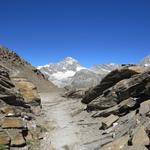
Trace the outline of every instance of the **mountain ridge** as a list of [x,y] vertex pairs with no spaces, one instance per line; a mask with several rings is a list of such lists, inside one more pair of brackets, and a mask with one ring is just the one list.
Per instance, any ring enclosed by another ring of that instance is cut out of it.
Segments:
[[[67,57],[62,60],[56,63],[52,63],[42,66],[38,66],[37,69],[39,69],[42,73],[46,74],[51,82],[61,88],[67,86],[74,87],[78,87],[78,89],[80,84],[80,88],[84,88],[86,85],[90,85],[92,86],[87,86],[87,88],[95,86],[95,85],[100,83],[98,82],[106,75],[112,71],[121,67],[122,66],[127,65],[125,64],[117,64],[113,63],[107,64],[96,64],[89,68],[82,66],[79,61],[71,57]],[[150,55],[147,56],[137,64],[132,64],[135,65],[150,66]],[[92,78],[91,71],[93,75],[93,77]],[[82,81],[81,81],[80,79],[82,79]],[[84,78],[84,82],[83,80]],[[82,84],[80,83],[82,82]],[[94,82],[91,82],[92,81]],[[90,83],[87,83],[88,82]]]
[[[63,87],[67,86],[79,88],[85,88],[87,85],[87,88],[95,85],[98,84],[102,77],[114,69],[118,68],[121,65],[111,64],[106,64],[96,65],[90,68],[85,67],[80,64],[79,61],[71,57],[67,57],[62,60],[56,63],[52,63],[42,66],[38,66],[37,69],[38,69],[43,73],[47,75],[48,75],[49,80],[59,87]],[[101,70],[98,69],[102,68],[101,69]],[[82,81],[81,81],[80,79],[82,79]],[[82,84],[80,83],[82,82]]]

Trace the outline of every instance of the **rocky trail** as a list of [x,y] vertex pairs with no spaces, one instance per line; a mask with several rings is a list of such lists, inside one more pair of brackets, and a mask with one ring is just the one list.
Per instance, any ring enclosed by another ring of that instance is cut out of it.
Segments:
[[[99,121],[100,123],[100,118],[93,119],[89,114],[88,112],[84,111],[85,105],[82,104],[79,99],[69,99],[61,97],[61,93],[41,93],[41,98],[43,109],[43,116],[45,120],[45,127],[47,131],[43,140],[41,143],[41,146],[43,150],[47,150],[48,147],[53,150],[95,150],[99,148],[102,143],[100,143],[100,141],[101,134],[99,128],[100,126]],[[108,142],[106,141],[101,141],[102,142]]]

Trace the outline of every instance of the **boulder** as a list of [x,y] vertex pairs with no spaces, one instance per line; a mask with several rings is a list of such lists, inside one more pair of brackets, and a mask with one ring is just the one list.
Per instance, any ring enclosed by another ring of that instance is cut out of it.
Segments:
[[63,96],[62,94],[63,97],[72,98],[82,98],[85,93],[85,90],[83,89],[77,89],[79,90],[73,89],[75,90],[67,91]]
[[150,92],[149,94],[150,86],[150,72],[146,72],[144,73],[135,75],[128,79],[125,79],[118,82],[117,84],[110,88],[104,91],[103,90],[103,94],[88,104],[87,109],[91,110],[95,109],[99,109],[101,110],[109,108],[114,106],[118,104],[124,100],[125,100],[131,97],[135,99],[137,104],[137,107],[139,107],[140,103],[146,99],[150,98]]
[[100,84],[86,92],[84,98],[83,96],[82,102],[87,104],[89,103],[96,98],[101,95],[102,95],[105,90],[113,86],[118,82],[124,79],[127,79],[134,75],[139,73],[140,72],[135,70],[134,68],[134,71],[132,67],[132,69],[125,67],[121,68],[123,69],[117,69],[111,72],[103,78]]
[[16,117],[21,116],[21,115],[20,111],[12,106],[7,105],[5,106],[1,108],[0,107],[0,112],[6,116],[7,117]]
[[114,106],[104,110],[98,112],[91,116],[94,117],[106,117],[110,115],[110,114],[119,115],[119,116],[124,115],[127,113],[129,113],[130,109],[131,109],[136,105],[136,101],[132,98],[131,97],[129,98],[128,99],[123,101],[117,105]]
[[105,130],[106,129],[112,126],[112,124],[118,120],[119,118],[119,117],[112,114],[113,115],[108,116],[108,117],[103,119],[102,122],[102,127],[101,128]]
[[144,102],[140,104],[139,113],[141,115],[145,115],[150,112],[150,100],[146,100],[148,101],[144,101]]
[[1,130],[0,133],[0,145],[9,145],[10,142],[10,138],[7,132]]
[[4,101],[6,103],[10,105],[19,106],[26,107],[24,102],[23,101],[23,100],[20,96],[19,98],[19,94],[18,92],[15,88],[14,84],[12,82],[9,77],[9,73],[8,70],[3,68],[2,66],[2,69],[0,65],[0,99]]
[[22,134],[22,131],[16,130],[11,130],[13,129],[9,130],[8,129],[8,133],[11,139],[11,141],[10,145],[14,147],[15,145],[15,147],[18,146],[16,147],[20,146],[24,146],[26,143],[24,138]]
[[4,119],[3,117],[1,124],[2,128],[16,128],[20,129],[21,128],[25,128],[26,127],[25,123],[21,118],[15,117],[5,117]]
[[123,150],[123,149],[127,144],[129,139],[128,135],[126,135],[122,137],[118,139],[117,139],[110,143],[106,145],[99,149],[100,150]]
[[37,89],[34,84],[30,82],[23,78],[18,78],[14,79],[15,84],[17,88],[23,97],[25,102],[25,103],[33,105],[40,105],[41,102],[40,97],[37,91]]
[[142,126],[138,129],[137,130],[133,136],[132,140],[132,144],[135,145],[143,145],[144,146],[149,145],[149,137],[147,135],[145,130],[143,126]]

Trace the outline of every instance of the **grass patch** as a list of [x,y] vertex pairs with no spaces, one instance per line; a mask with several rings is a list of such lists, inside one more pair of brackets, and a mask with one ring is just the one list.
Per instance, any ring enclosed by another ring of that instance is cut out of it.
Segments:
[[0,145],[0,150],[5,150],[6,149],[4,145]]

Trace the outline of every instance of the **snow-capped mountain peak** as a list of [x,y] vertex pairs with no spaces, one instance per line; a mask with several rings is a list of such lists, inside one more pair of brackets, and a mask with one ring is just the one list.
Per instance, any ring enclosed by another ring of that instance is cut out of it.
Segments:
[[36,67],[39,69],[44,73],[48,75],[49,76],[49,80],[50,80],[55,84],[60,87],[63,85],[63,86],[67,85],[70,80],[70,78],[74,76],[76,72],[86,68],[80,65],[80,63],[75,59],[71,57],[67,57],[57,63],[52,64],[52,63],[47,65]]
[[75,87],[88,87],[94,85],[100,81],[102,77],[108,73],[112,70],[118,68],[118,65],[112,64],[105,65],[107,64],[93,66],[92,68],[86,68],[81,65],[77,60],[71,57],[67,57],[62,60],[56,63],[51,63],[47,65],[37,67],[42,71],[42,72],[48,75],[50,81],[52,82],[59,87],[64,87],[70,85],[70,86],[72,85]]
[[71,57],[66,57],[63,61],[71,65],[74,63],[79,63],[77,60]]

